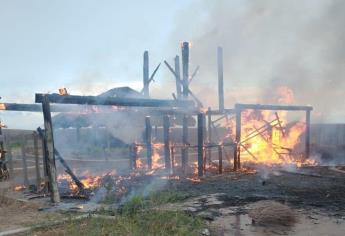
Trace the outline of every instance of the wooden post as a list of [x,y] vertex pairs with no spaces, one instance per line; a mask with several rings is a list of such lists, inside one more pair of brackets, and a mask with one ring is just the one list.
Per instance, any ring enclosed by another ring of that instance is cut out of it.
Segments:
[[[211,144],[212,142],[212,122],[211,107],[209,107],[208,110],[207,114],[208,120],[208,124],[207,128],[208,134],[208,144]],[[208,160],[209,164],[211,163],[212,159],[212,149],[210,148],[208,148]]]
[[15,179],[13,178],[14,176],[13,162],[12,149],[10,141],[6,139],[6,136],[5,139],[6,149],[7,153],[6,154],[8,163],[9,173],[9,178],[11,179]]
[[130,164],[130,168],[134,169],[134,170],[138,168],[137,164],[138,154],[138,148],[136,144],[134,143],[133,143],[129,145],[129,152]]
[[149,58],[148,51],[145,51],[143,57],[143,93],[145,97],[149,97]]
[[204,151],[204,126],[205,114],[203,113],[199,113],[197,116],[198,135],[198,176],[203,176],[203,169]]
[[219,159],[218,166],[219,170],[219,174],[222,174],[222,168],[223,170],[222,165],[222,154],[223,148],[220,144],[218,147],[218,159],[219,157],[218,161]]
[[183,119],[182,136],[182,140],[183,144],[182,153],[181,158],[182,156],[182,169],[183,173],[186,173],[188,162],[188,145],[189,147],[188,138],[188,116],[184,114]]
[[179,81],[181,81],[180,63],[179,56],[176,56],[174,62],[175,60],[175,72],[176,78],[175,80],[176,84],[176,88],[177,98],[180,99],[181,99],[182,90],[181,89],[181,85]]
[[40,164],[39,158],[38,145],[38,134],[35,132],[33,132],[34,146],[34,153],[35,161],[36,177],[36,182],[37,190],[39,190],[41,185],[41,181]]
[[241,168],[240,159],[240,150],[241,132],[241,109],[235,107],[236,109],[236,133],[234,153],[234,170],[237,170]]
[[171,152],[171,159],[172,173],[175,173],[175,149],[173,145],[169,148],[171,149],[170,154]]
[[182,47],[182,62],[183,84],[183,97],[186,98],[188,97],[189,91],[189,43],[187,42],[183,42]]
[[310,156],[310,118],[311,112],[310,110],[306,110],[306,122],[305,139],[305,153],[306,157],[304,158],[308,159]]
[[147,152],[147,165],[149,170],[153,169],[152,168],[152,128],[151,121],[149,116],[146,116],[145,119],[145,137]]
[[50,195],[52,203],[58,203],[60,202],[60,198],[57,181],[57,177],[55,161],[54,147],[53,130],[50,109],[50,104],[47,96],[43,96],[42,104],[42,108],[44,119],[44,125],[45,129],[44,136],[45,148],[46,146],[44,158],[46,159],[49,184]]
[[169,117],[168,115],[164,115],[163,118],[163,126],[164,144],[164,148],[165,164],[165,168],[169,171],[171,171],[171,166],[170,149],[170,133],[169,135],[170,129],[170,122]]
[[220,47],[218,47],[217,52],[218,73],[218,87],[219,105],[219,110],[222,111],[224,110],[224,90],[223,73],[223,49]]
[[26,140],[25,137],[22,137],[21,148],[22,161],[23,175],[23,183],[26,188],[30,187],[29,186],[28,172],[27,167],[26,152],[25,148],[26,144]]

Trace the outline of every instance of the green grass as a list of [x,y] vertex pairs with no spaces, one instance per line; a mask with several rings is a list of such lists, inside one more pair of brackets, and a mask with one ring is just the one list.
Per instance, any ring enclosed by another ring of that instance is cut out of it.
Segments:
[[204,222],[198,218],[193,217],[181,212],[172,211],[152,210],[145,209],[131,214],[115,214],[115,219],[108,219],[92,218],[76,221],[69,221],[61,225],[44,229],[29,233],[28,235],[35,235],[39,236],[50,235],[52,236],[57,235],[68,235],[72,236],[87,235],[93,236],[94,235],[130,235],[134,236],[139,235],[199,235],[201,231],[205,226]]
[[161,210],[159,206],[167,203],[180,201],[188,197],[184,194],[169,190],[159,192],[151,193],[148,197],[144,198],[140,196],[134,196],[122,206],[120,210],[111,211],[101,210],[97,212],[98,214],[115,216],[115,219],[88,218],[81,220],[70,220],[62,225],[41,229],[30,233],[29,235],[35,235],[39,236],[50,235],[69,235],[73,236],[86,235],[129,235],[133,236],[140,235],[200,235],[200,233],[206,226],[204,221],[199,218],[180,211]]

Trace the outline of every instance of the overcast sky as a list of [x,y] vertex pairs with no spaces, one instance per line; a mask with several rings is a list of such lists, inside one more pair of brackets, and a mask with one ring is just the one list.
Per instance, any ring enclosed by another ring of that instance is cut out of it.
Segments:
[[[30,103],[34,101],[34,92],[57,92],[58,88],[65,86],[74,94],[96,94],[116,86],[128,85],[135,88],[140,89],[142,85],[142,55],[144,50],[150,50],[150,63],[153,67],[166,57],[173,57],[178,44],[172,45],[170,50],[167,46],[171,32],[175,30],[178,14],[193,2],[192,0],[170,1],[151,0],[137,1],[126,0],[122,1],[106,0],[95,1],[89,0],[27,0],[0,0],[0,79],[1,83],[0,92],[3,101],[10,102],[21,102]],[[7,114],[0,113],[3,119],[9,126],[22,128],[30,124],[32,115],[26,113],[23,121],[17,120],[18,113],[11,114],[11,120]],[[40,120],[36,120],[31,127],[39,124]],[[15,122],[12,115],[16,116]],[[26,117],[30,122],[25,121]]]

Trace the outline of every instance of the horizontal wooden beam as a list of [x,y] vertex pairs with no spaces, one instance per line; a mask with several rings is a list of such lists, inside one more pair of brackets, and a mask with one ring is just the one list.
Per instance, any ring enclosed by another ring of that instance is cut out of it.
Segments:
[[235,104],[235,109],[243,110],[247,109],[262,110],[279,110],[298,111],[310,111],[314,109],[310,106],[303,106],[285,105],[271,105],[253,104]]
[[[0,103],[0,110],[11,111],[15,111],[34,112],[42,112],[42,106],[39,104],[32,104],[12,103]],[[81,106],[76,105],[75,107],[60,105],[51,105],[51,112],[75,112],[85,110],[85,108]]]
[[[58,94],[48,94],[46,95],[50,103],[71,104],[76,104],[99,105],[124,106],[150,107],[194,107],[194,102],[190,100],[169,100],[157,99],[135,98],[130,98],[110,97],[88,96],[82,96],[72,95],[62,96]],[[44,94],[35,94],[35,102],[38,103],[42,102],[42,97],[43,99]]]

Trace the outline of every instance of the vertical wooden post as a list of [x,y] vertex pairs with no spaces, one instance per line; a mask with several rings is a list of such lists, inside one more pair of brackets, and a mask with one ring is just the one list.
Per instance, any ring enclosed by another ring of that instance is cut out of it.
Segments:
[[57,181],[57,177],[55,161],[54,147],[53,130],[51,116],[50,108],[50,104],[47,95],[43,96],[42,105],[43,114],[44,118],[44,125],[45,129],[44,136],[45,147],[46,147],[44,156],[46,160],[47,164],[47,168],[49,182],[49,186],[51,201],[54,203],[58,203],[60,202],[60,198]]
[[5,141],[6,149],[7,153],[6,154],[8,163],[9,173],[9,178],[12,179],[13,179],[14,175],[13,162],[12,149],[10,141],[6,139],[6,135],[5,137]]
[[145,51],[143,55],[143,94],[145,97],[149,97],[149,58],[148,51]]
[[172,173],[175,173],[175,149],[173,145],[169,148],[171,149],[170,154],[171,152],[171,159]]
[[218,161],[219,159],[218,166],[219,170],[219,174],[222,174],[222,168],[223,170],[222,165],[222,156],[223,148],[220,144],[218,147],[218,159],[219,157]]
[[[209,107],[208,110],[207,114],[208,120],[208,124],[207,128],[208,134],[208,144],[211,144],[212,142],[212,120],[211,111],[211,107]],[[208,160],[209,164],[211,163],[212,159],[212,149],[210,148],[208,148]]]
[[164,148],[165,164],[165,168],[169,171],[171,171],[171,166],[170,149],[170,133],[169,135],[170,129],[170,122],[169,117],[168,115],[164,115],[163,118],[163,126],[164,144]]
[[27,168],[26,151],[25,147],[26,145],[26,141],[25,137],[22,137],[21,146],[22,165],[23,171],[23,183],[26,188],[30,187],[29,186],[28,172]]
[[241,132],[241,109],[235,106],[236,112],[236,133],[234,153],[234,170],[240,169],[241,168],[240,159],[240,150]]
[[188,97],[189,91],[189,43],[187,42],[183,42],[182,47],[182,65],[183,81],[182,79],[183,85],[183,97],[186,98]]
[[36,182],[37,190],[39,190],[41,185],[41,181],[40,164],[39,158],[38,145],[38,134],[35,132],[33,132],[34,146],[34,153],[35,161],[36,177]]
[[183,116],[182,139],[183,145],[182,152],[182,156],[181,154],[182,160],[182,169],[183,173],[186,173],[188,162],[188,145],[189,147],[188,138],[188,116],[186,115]]
[[175,63],[175,73],[177,77],[175,81],[176,83],[176,88],[177,98],[180,99],[181,99],[182,89],[181,90],[181,85],[179,81],[181,81],[180,63],[179,56],[176,56],[174,61]]
[[137,163],[138,155],[137,157],[138,152],[137,154],[138,149],[136,144],[134,143],[133,143],[129,145],[129,154],[130,164],[130,168],[135,169],[133,170],[137,169]]
[[219,110],[222,111],[224,110],[224,90],[223,73],[223,49],[220,47],[218,47],[217,51],[218,75],[218,87],[219,105]]
[[306,122],[305,139],[305,153],[306,157],[304,158],[308,159],[310,156],[310,118],[311,112],[312,111],[308,110],[306,112]]
[[145,137],[147,153],[147,165],[149,170],[153,169],[152,168],[152,128],[151,121],[149,116],[146,116],[145,119]]
[[197,116],[198,134],[198,176],[203,176],[203,169],[204,151],[204,126],[205,114],[203,113],[199,113]]

